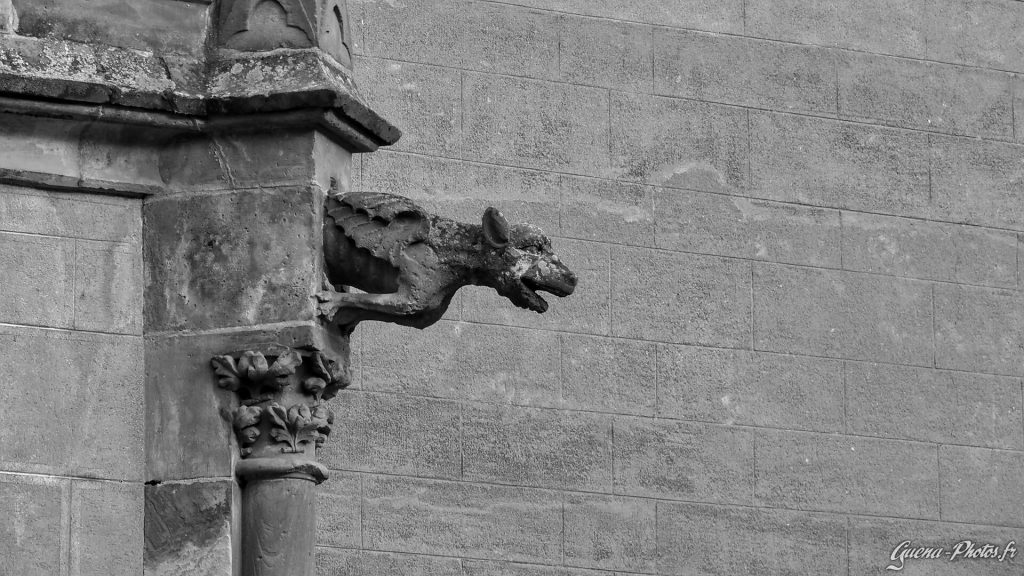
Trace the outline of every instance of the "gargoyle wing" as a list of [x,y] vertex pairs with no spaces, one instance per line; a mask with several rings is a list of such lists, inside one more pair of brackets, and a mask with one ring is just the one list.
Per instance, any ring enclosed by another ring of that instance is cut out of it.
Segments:
[[401,253],[409,245],[426,239],[430,229],[430,219],[425,211],[407,198],[383,193],[353,192],[337,197],[337,202],[328,203],[328,213],[347,237],[357,246],[370,252],[374,256],[385,260],[398,267]]

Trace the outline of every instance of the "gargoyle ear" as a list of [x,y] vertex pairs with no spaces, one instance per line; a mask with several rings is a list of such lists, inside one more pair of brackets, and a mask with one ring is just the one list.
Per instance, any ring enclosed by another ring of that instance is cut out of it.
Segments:
[[504,248],[510,243],[509,233],[509,227],[507,222],[500,212],[496,208],[490,207],[485,210],[482,220],[484,237],[489,244],[495,248]]

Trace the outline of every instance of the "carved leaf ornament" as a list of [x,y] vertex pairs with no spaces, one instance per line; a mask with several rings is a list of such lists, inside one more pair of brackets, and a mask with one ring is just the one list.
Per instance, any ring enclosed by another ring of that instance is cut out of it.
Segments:
[[318,405],[311,408],[304,404],[296,404],[286,410],[281,404],[273,403],[268,408],[267,413],[271,422],[271,436],[277,441],[289,445],[281,449],[287,453],[300,453],[305,451],[303,445],[312,442],[318,445],[322,445],[330,431],[330,426],[333,421],[333,414],[324,406]]
[[250,396],[243,399],[243,403],[257,403],[263,401],[262,395],[268,390],[279,391],[287,385],[288,376],[293,375],[303,359],[297,352],[291,350],[279,356],[271,365],[261,352],[247,351],[236,361],[234,357],[229,355],[216,356],[212,360],[215,373],[218,377],[218,385],[222,388],[236,392],[246,391]]
[[[287,453],[303,453],[310,441],[318,447],[325,442],[331,431],[335,414],[322,402],[333,397],[350,383],[345,367],[320,352],[314,352],[305,358],[294,350],[289,350],[269,360],[262,352],[245,350],[240,356],[222,355],[212,358],[211,364],[218,379],[218,387],[240,394],[241,405],[226,414],[236,432],[243,458],[251,455],[262,434],[260,425],[266,415],[266,424],[269,429],[269,442],[284,444],[280,451]],[[311,403],[300,402],[287,407],[279,403],[284,391],[295,379],[291,378],[304,363],[309,376],[300,382],[293,393],[305,394],[311,397]]]

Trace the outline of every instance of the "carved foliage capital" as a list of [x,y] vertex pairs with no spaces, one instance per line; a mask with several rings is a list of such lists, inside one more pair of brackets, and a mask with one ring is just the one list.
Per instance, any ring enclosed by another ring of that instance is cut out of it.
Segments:
[[325,442],[331,431],[335,415],[325,403],[350,383],[346,358],[336,360],[319,351],[303,351],[292,349],[277,349],[268,351],[250,350],[212,357],[211,363],[219,387],[238,394],[239,406],[224,413],[235,430],[242,457],[264,458],[290,454],[305,454],[311,459],[315,459],[315,450]]

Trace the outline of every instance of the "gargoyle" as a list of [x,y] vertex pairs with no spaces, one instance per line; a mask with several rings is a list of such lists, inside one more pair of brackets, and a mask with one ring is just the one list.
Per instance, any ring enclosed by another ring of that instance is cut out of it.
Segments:
[[[467,285],[489,286],[518,306],[542,313],[547,310],[548,304],[536,291],[544,291],[563,298],[573,292],[577,279],[552,250],[550,241],[537,227],[527,224],[509,225],[497,209],[489,208],[484,212],[481,225],[465,224],[428,213],[407,198],[383,193],[358,192],[332,196],[327,201],[324,230],[325,290],[318,295],[321,315],[348,330],[363,320],[385,321],[423,329],[440,319],[458,289]],[[352,286],[366,293],[338,292],[335,287]]]

